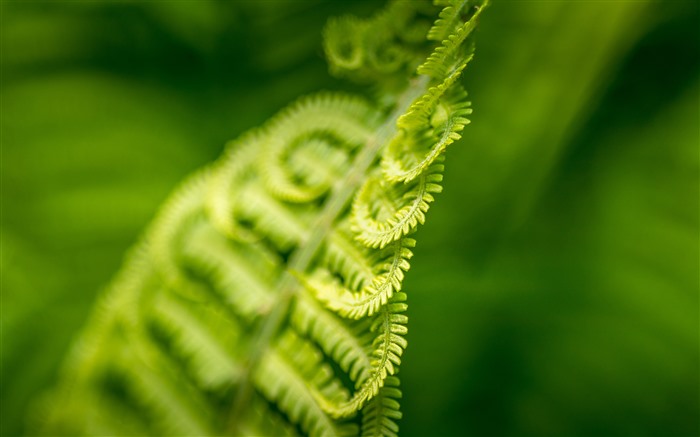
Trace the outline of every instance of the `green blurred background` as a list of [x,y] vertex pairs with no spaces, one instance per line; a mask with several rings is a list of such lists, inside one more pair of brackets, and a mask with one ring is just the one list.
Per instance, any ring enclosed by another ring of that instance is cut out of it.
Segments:
[[[699,279],[700,9],[698,1],[495,1],[480,23],[477,54],[464,79],[476,109],[463,140],[449,150],[444,189],[418,236],[419,245],[405,286],[410,298],[410,344],[402,367],[404,435],[547,436],[696,436],[700,433]],[[122,258],[170,190],[191,171],[218,157],[224,142],[261,123],[297,96],[321,89],[359,89],[329,76],[321,51],[321,29],[327,17],[348,12],[366,16],[382,4],[375,1],[240,1],[162,1],[158,2],[2,1],[2,108],[2,435],[21,435],[29,401],[50,384],[71,339],[83,323],[98,292],[119,268]]]

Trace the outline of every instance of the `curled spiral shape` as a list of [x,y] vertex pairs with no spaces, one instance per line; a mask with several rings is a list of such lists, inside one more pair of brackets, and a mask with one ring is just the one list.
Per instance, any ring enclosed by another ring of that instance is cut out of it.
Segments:
[[[317,199],[329,190],[333,182],[343,174],[343,166],[349,159],[353,151],[365,143],[372,134],[378,117],[375,111],[364,100],[350,96],[325,93],[302,100],[276,118],[267,131],[258,160],[263,181],[267,190],[276,197],[285,201],[295,203],[306,203]],[[320,169],[337,171],[326,175],[319,175]]]
[[470,59],[466,59],[461,66],[437,86],[430,88],[428,92],[413,104],[407,113],[398,120],[399,130],[387,146],[383,155],[381,165],[384,176],[387,180],[407,183],[413,181],[438,159],[448,146],[461,137],[459,133],[470,122],[465,116],[471,113],[470,103],[466,99],[467,95],[457,81]]

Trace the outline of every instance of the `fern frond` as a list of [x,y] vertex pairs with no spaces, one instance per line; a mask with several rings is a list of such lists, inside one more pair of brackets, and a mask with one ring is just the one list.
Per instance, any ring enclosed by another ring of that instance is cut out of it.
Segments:
[[321,310],[318,303],[302,294],[292,309],[291,320],[292,324],[298,332],[310,338],[320,345],[325,354],[332,358],[350,378],[354,382],[363,381],[368,377],[371,367],[370,357],[366,353],[365,346],[367,334],[365,324],[361,323],[354,326],[350,326],[342,320],[338,319],[334,314]]
[[332,71],[336,74],[340,75],[348,72],[354,72],[360,69],[364,62],[365,54],[361,43],[367,23],[353,16],[344,16],[346,17],[331,18],[324,29],[323,35],[325,53]]
[[[259,156],[261,175],[268,191],[276,197],[285,201],[296,203],[307,203],[324,194],[330,187],[329,181],[313,184],[307,183],[313,176],[314,168],[295,174],[291,173],[292,168],[287,164],[298,148],[302,147],[311,139],[327,143],[341,150],[352,151],[366,142],[376,125],[378,117],[376,111],[362,99],[340,94],[322,93],[301,100],[289,109],[283,112],[270,124],[263,146],[263,151]],[[316,164],[329,160],[327,155],[316,157]]]
[[406,326],[408,319],[403,313],[407,310],[406,293],[397,293],[390,302],[383,307],[380,313],[376,315],[370,329],[376,336],[372,343],[373,348],[371,365],[373,370],[370,375],[348,401],[340,402],[329,399],[322,393],[314,392],[320,406],[333,417],[340,418],[351,416],[361,409],[367,401],[376,396],[388,376],[395,374],[401,362],[400,358],[407,345],[404,335],[408,332]]
[[[350,423],[338,424],[324,413],[315,400],[314,393],[325,390],[331,371],[326,367],[320,366],[320,355],[312,353],[308,355],[308,344],[300,343],[298,337],[287,335],[280,339],[280,343],[276,347],[265,354],[254,376],[254,382],[259,391],[272,401],[295,423],[299,424],[304,432],[311,436],[348,436],[357,434],[355,425]],[[309,375],[316,381],[307,381]],[[300,361],[304,369],[297,367]]]
[[[353,228],[357,234],[356,238],[369,247],[382,248],[412,231],[419,223],[423,224],[425,220],[425,215],[434,199],[433,195],[442,191],[441,185],[443,166],[439,164],[435,164],[414,183],[406,185],[396,185],[377,177],[369,179],[363,186],[356,198],[352,209]],[[396,206],[387,208],[376,201],[379,193],[388,193],[391,197],[390,204]]]
[[361,436],[366,437],[397,437],[399,428],[397,422],[402,416],[398,400],[403,396],[399,388],[400,382],[399,378],[395,376],[388,376],[384,382],[384,386],[380,389],[378,394],[363,408],[362,412],[363,418],[361,430]]
[[164,282],[168,284],[173,290],[181,290],[190,291],[190,296],[194,297],[192,287],[187,286],[188,281],[179,268],[179,260],[181,240],[188,233],[184,230],[199,218],[203,217],[202,207],[206,187],[210,172],[206,169],[188,178],[170,197],[166,202],[162,210],[155,219],[148,236],[149,243],[147,247],[153,264]]
[[211,412],[207,407],[206,402],[195,387],[172,367],[168,363],[166,358],[149,336],[142,331],[143,327],[131,325],[127,333],[128,346],[114,361],[113,368],[121,377],[132,400],[148,412],[149,420],[158,431],[163,434],[208,435],[213,433]]
[[250,268],[250,260],[253,256],[254,250],[245,251],[250,256],[244,259],[240,252],[229,250],[228,243],[208,226],[201,226],[192,235],[184,249],[184,256],[188,266],[202,277],[206,278],[211,287],[220,295],[222,300],[237,314],[245,320],[250,322],[269,310],[273,297],[270,291],[273,278],[256,272]]
[[206,201],[207,212],[210,219],[220,232],[230,238],[245,242],[254,241],[255,237],[248,228],[242,225],[236,208],[240,187],[245,186],[254,175],[253,166],[257,157],[258,150],[262,145],[262,134],[256,130],[245,135],[240,139],[227,144],[225,155],[219,162],[209,179]]
[[240,188],[239,208],[242,219],[249,223],[255,235],[263,235],[269,240],[282,252],[287,252],[308,238],[311,218],[315,209],[306,205],[288,205],[274,198],[262,187],[257,184],[250,184]]
[[[445,112],[449,109],[441,105],[445,99],[447,93],[455,88],[457,82],[460,77],[462,72],[473,57],[469,55],[458,67],[437,86],[429,88],[426,94],[422,95],[417,101],[413,103],[406,113],[399,117],[397,124],[398,128],[405,131],[413,131],[440,126],[445,120],[449,114],[440,113],[439,110]],[[466,95],[459,94],[458,98],[452,100],[461,101],[460,97],[466,97]]]
[[344,17],[329,20],[324,32],[324,49],[330,65],[330,71],[335,75],[348,77],[363,82],[373,82],[391,81],[397,73],[415,68],[416,63],[424,59],[425,35],[429,27],[429,20],[420,18],[432,15],[432,8],[427,2],[415,1],[395,1],[389,3],[384,10],[365,20],[361,20],[354,17]]
[[463,14],[465,9],[468,9],[475,0],[448,0],[438,3],[438,4],[445,7],[440,13],[438,18],[430,29],[426,38],[429,40],[440,42],[447,38],[450,34],[454,33],[457,27],[463,24],[461,20],[461,14]]
[[467,42],[468,38],[477,25],[478,19],[482,12],[488,4],[488,0],[484,0],[481,5],[475,5],[473,13],[467,21],[456,29],[453,33],[449,34],[421,66],[419,66],[417,72],[431,77],[440,80],[450,75],[469,54],[473,49],[473,45]]
[[456,82],[470,57],[438,86],[430,89],[426,95],[412,105],[409,111],[399,119],[398,124],[401,129],[387,146],[381,162],[383,174],[387,180],[406,183],[412,181],[432,165],[451,143],[461,138],[460,132],[470,122],[465,116],[471,114],[470,102],[466,100],[467,94]]
[[367,48],[367,64],[371,69],[379,74],[384,75],[392,73],[400,69],[410,59],[411,54],[403,44],[397,43],[393,29],[388,24],[392,18],[397,18],[389,16],[390,10],[378,17],[373,24],[371,33],[366,33],[365,40],[365,45]]
[[338,229],[331,235],[322,255],[322,264],[327,267],[330,271],[335,272],[343,278],[345,286],[353,290],[358,290],[365,284],[372,280],[375,275],[370,253],[367,247],[359,244],[353,239],[353,235],[350,229],[351,226],[349,220],[345,220],[344,223],[338,225]]
[[372,278],[368,285],[357,292],[344,287],[327,274],[302,278],[303,285],[330,309],[346,318],[357,319],[372,315],[378,311],[396,292],[400,291],[405,272],[410,268],[409,259],[414,255],[409,248],[415,247],[415,240],[408,238],[404,238],[387,247],[389,255],[379,259],[377,269],[380,273]]
[[[333,72],[363,81],[375,81],[379,102],[339,93],[321,93],[302,98],[261,127],[228,144],[223,158],[186,180],[168,200],[103,297],[67,361],[60,385],[43,401],[47,433],[92,434],[134,432],[154,435],[306,434],[314,436],[358,435],[379,436],[394,436],[398,431],[400,389],[397,374],[407,342],[407,307],[403,284],[415,244],[413,234],[441,189],[444,153],[468,122],[469,102],[458,81],[470,58],[470,35],[487,0],[437,2],[447,4],[431,29],[428,19],[436,12],[428,2],[396,1],[370,19],[332,19],[325,31],[325,48]],[[424,36],[444,41],[436,49]]]
[[240,328],[234,324],[231,318],[227,318],[221,311],[199,305],[199,308],[192,308],[167,293],[161,293],[155,298],[153,315],[155,323],[168,334],[179,357],[184,361],[197,384],[206,389],[217,389],[234,384],[241,374],[241,359],[234,356],[234,351],[226,346],[236,343],[240,334]]

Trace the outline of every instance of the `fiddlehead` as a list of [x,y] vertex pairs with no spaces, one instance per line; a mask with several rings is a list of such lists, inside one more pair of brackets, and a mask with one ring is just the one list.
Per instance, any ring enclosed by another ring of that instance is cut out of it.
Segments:
[[473,53],[471,34],[487,1],[437,2],[443,9],[434,25],[429,24],[438,11],[428,3],[396,1],[367,21],[345,17],[331,22],[325,32],[325,47],[332,73],[375,84],[376,101],[331,92],[304,97],[260,128],[230,143],[222,159],[190,178],[171,196],[104,297],[73,351],[58,387],[42,401],[46,430],[54,434],[223,434],[396,435],[400,416],[398,371],[407,342],[407,296],[402,286],[416,242],[413,234],[441,189],[444,152],[468,122],[469,106],[459,80]]

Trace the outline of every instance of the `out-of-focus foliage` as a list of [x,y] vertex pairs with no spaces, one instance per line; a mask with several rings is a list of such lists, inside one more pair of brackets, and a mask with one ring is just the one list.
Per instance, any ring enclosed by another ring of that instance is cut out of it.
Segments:
[[182,2],[126,4],[87,2],[2,2],[2,287],[3,307],[2,382],[3,433],[19,434],[29,400],[50,383],[71,339],[85,319],[97,293],[116,271],[127,248],[131,246],[160,203],[184,175],[219,155],[225,142],[264,120],[299,95],[325,87],[334,88],[322,59],[320,31],[334,8],[305,2],[274,4]]
[[[478,61],[465,80],[476,110],[464,139],[450,150],[444,192],[423,232],[405,288],[410,297],[410,344],[402,374],[405,435],[424,435],[429,429],[447,435],[698,435],[698,327],[698,175],[698,2],[496,2],[481,23]],[[225,141],[262,121],[297,96],[315,90],[343,86],[330,79],[321,56],[320,30],[328,16],[348,12],[367,15],[376,5],[371,2],[2,2],[2,433],[21,434],[27,403],[51,381],[70,339],[83,322],[98,290],[118,268],[122,257],[165,196],[185,174],[218,156]]]

